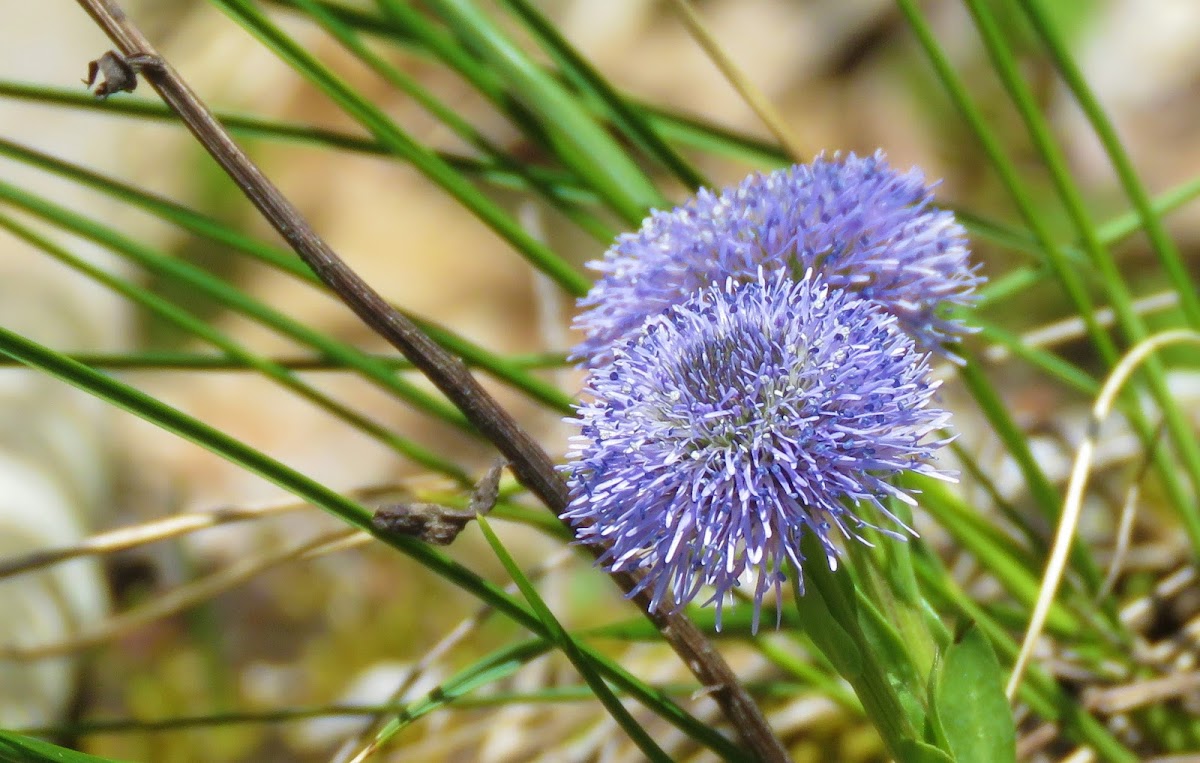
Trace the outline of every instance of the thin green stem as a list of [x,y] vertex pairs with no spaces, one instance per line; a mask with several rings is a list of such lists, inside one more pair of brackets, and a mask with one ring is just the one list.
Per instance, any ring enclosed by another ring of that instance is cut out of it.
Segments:
[[[846,580],[848,569],[831,571],[825,561],[824,551],[814,542],[806,544],[805,557],[813,560],[803,573],[807,591],[800,591],[801,570],[789,570],[789,578],[793,581],[797,606],[805,620],[805,629],[819,648],[854,689],[867,717],[876,728],[891,756],[897,760],[902,760],[907,741],[916,738],[915,731],[884,666],[861,630],[853,585]],[[813,538],[810,532],[804,540]]]

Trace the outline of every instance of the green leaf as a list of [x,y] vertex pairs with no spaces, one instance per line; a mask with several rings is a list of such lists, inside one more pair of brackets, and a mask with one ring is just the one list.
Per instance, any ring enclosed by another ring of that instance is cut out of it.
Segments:
[[[1031,667],[1019,692],[1020,700],[1045,719],[1059,723],[1068,735],[1095,748],[1101,759],[1123,763],[1134,763],[1141,758],[1120,743],[1106,727],[1079,704],[1078,698],[1069,693],[1035,665]],[[914,556],[918,578],[926,594],[965,621],[975,622],[1006,660],[1014,660],[1019,649],[1009,632],[974,599],[960,588],[938,557],[923,546],[916,546]]]
[[939,729],[956,759],[981,763],[1009,763],[1016,760],[1016,738],[1013,717],[1004,692],[1004,680],[999,663],[987,639],[979,629],[972,625],[946,652],[938,670],[934,671],[931,709]]
[[94,756],[58,746],[39,740],[0,730],[0,763],[40,763],[44,762],[65,763],[120,763],[113,759]]
[[906,739],[901,742],[899,759],[904,763],[955,763],[955,759],[942,750],[930,744],[914,739]]

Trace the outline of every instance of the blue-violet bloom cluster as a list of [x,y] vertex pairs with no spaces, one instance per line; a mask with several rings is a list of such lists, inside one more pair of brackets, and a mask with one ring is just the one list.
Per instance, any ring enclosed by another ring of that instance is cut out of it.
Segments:
[[675,210],[653,212],[637,233],[621,235],[602,260],[589,264],[602,275],[580,304],[584,309],[575,323],[585,336],[572,358],[592,367],[605,363],[616,340],[637,332],[645,320],[714,282],[754,280],[759,269],[787,271],[798,278],[811,268],[831,287],[853,291],[892,312],[923,349],[938,352],[965,332],[962,323],[944,315],[950,307],[968,305],[980,279],[970,264],[964,231],[950,212],[932,207],[932,192],[918,169],[899,174],[879,151],[871,157],[839,156],[765,174],[754,174],[737,186],[715,193],[704,189]]
[[665,601],[675,610],[692,600],[703,586],[712,586],[717,608],[746,571],[756,572],[755,629],[763,596],[785,579],[782,567],[789,560],[801,568],[800,533],[813,531],[833,564],[837,554],[829,535],[833,526],[849,538],[868,523],[852,510],[856,502],[870,503],[895,522],[882,501],[888,494],[912,501],[886,481],[904,469],[939,475],[924,460],[941,444],[933,433],[945,424],[946,414],[928,406],[937,386],[928,381],[928,361],[889,313],[849,292],[832,289],[811,272],[797,281],[777,272],[743,285],[731,279],[696,292],[690,299],[648,319],[641,332],[617,341],[610,364],[590,377],[588,389],[595,401],[579,406],[581,433],[572,440],[568,478],[573,500],[567,514],[582,541],[608,544],[600,562],[609,569],[645,572],[640,588],[650,590],[655,608]]
[[931,194],[920,172],[896,173],[880,154],[862,158],[851,154],[748,179],[717,194],[703,191],[674,211],[653,213],[638,233],[622,236],[596,267],[603,275],[586,298],[577,325],[586,335],[572,356],[588,369],[590,401],[577,406],[580,429],[568,452],[567,477],[572,500],[565,514],[581,541],[603,546],[600,563],[613,571],[637,571],[654,607],[681,608],[707,587],[718,609],[744,578],[753,579],[754,628],[766,593],[779,593],[789,563],[802,571],[801,537],[812,532],[831,566],[836,566],[835,535],[861,540],[868,505],[886,520],[878,530],[898,537],[909,529],[886,509],[889,496],[915,503],[891,478],[906,470],[952,479],[929,464],[949,415],[933,405],[938,385],[930,377],[930,353],[954,358],[944,347],[967,332],[946,310],[969,304],[980,279],[970,262],[963,231],[951,214],[931,207]]

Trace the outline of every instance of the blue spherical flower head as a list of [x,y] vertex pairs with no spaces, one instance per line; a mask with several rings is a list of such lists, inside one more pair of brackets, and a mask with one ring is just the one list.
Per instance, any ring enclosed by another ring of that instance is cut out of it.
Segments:
[[716,194],[705,189],[672,212],[654,211],[637,233],[622,235],[600,261],[589,264],[602,275],[580,304],[584,311],[574,324],[586,335],[572,356],[590,367],[604,363],[614,342],[639,330],[642,322],[713,283],[754,281],[759,270],[786,270],[797,278],[812,268],[832,287],[852,290],[864,298],[878,301],[925,350],[940,352],[943,345],[962,336],[965,326],[944,314],[950,306],[970,304],[975,287],[982,281],[970,263],[965,233],[950,212],[933,208],[931,190],[918,170],[900,173],[890,168],[881,152],[869,157],[819,157],[810,164],[751,177]]
[[815,533],[833,566],[837,553],[831,534],[859,539],[857,530],[868,525],[863,504],[872,505],[898,528],[908,529],[885,510],[883,499],[892,494],[912,504],[912,498],[886,481],[905,469],[943,477],[925,461],[942,443],[934,434],[948,416],[930,405],[937,386],[928,379],[928,358],[877,304],[829,287],[810,272],[797,281],[780,272],[742,285],[733,280],[701,290],[689,300],[647,320],[641,334],[618,341],[609,364],[592,371],[588,389],[595,401],[578,406],[580,433],[572,439],[566,469],[572,500],[565,514],[582,542],[608,544],[599,563],[613,571],[644,571],[638,590],[650,590],[654,607],[682,608],[705,586],[713,587],[719,625],[721,603],[747,570],[756,573],[754,628],[765,592],[781,588],[785,560],[801,565],[800,540],[803,532]]

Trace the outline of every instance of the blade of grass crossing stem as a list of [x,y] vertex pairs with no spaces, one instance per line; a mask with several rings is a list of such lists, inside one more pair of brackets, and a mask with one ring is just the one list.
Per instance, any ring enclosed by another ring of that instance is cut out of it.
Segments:
[[569,264],[523,229],[512,217],[473,185],[467,178],[452,169],[427,148],[415,141],[395,124],[381,109],[360,95],[273,24],[256,8],[244,0],[212,0],[222,9],[330,98],[385,146],[406,159],[509,243],[534,266],[571,294],[578,296],[586,293],[591,283]]
[[[1027,232],[956,209],[955,214],[972,235],[1012,249],[1036,254],[1040,252],[1036,241]],[[1023,266],[990,281],[979,290],[976,308],[980,309],[989,304],[1002,301],[1051,275],[1049,268],[1043,266]],[[1166,215],[1179,209],[1200,196],[1200,177],[1180,183],[1151,200],[1152,210],[1159,215]],[[1096,227],[1096,236],[1106,246],[1113,246],[1141,229],[1141,216],[1134,210],[1117,215]],[[1084,253],[1075,245],[1063,248],[1067,256],[1086,262]]]
[[430,394],[394,374],[385,365],[377,364],[358,350],[304,325],[258,301],[204,270],[140,244],[99,223],[0,181],[0,198],[41,218],[56,226],[98,243],[156,273],[184,284],[207,297],[327,356],[336,358],[392,394],[411,403],[414,408],[430,414],[469,433],[475,433],[461,412],[444,400]]
[[319,408],[416,463],[446,476],[464,486],[474,483],[469,474],[452,462],[442,458],[414,442],[390,432],[387,428],[345,406],[304,382],[291,371],[249,351],[207,323],[130,281],[113,276],[73,255],[0,212],[0,226],[39,249],[49,256],[115,292],[164,321],[179,327],[185,332],[200,338]]
[[474,127],[412,78],[364,45],[353,30],[344,24],[313,0],[297,0],[297,4],[310,14],[312,19],[364,64],[389,83],[414,99],[424,109],[439,120],[467,143],[482,152],[490,160],[507,171],[520,177],[555,209],[603,244],[614,238],[614,232],[597,217],[558,195],[554,186],[540,183],[536,177],[526,172],[524,163],[513,160]]
[[[290,251],[260,242],[212,218],[171,201],[83,168],[0,138],[0,154],[25,162],[101,191],[113,197],[142,209],[195,234],[237,250],[291,276],[295,277],[324,292],[326,287],[309,268]],[[504,357],[496,355],[445,328],[401,310],[438,343],[470,364],[476,365],[534,398],[565,413],[571,413],[571,398],[549,383],[530,374]]]
[[[1111,253],[1098,238],[1080,191],[1074,182],[1064,156],[1028,86],[1003,35],[990,10],[982,0],[965,0],[996,72],[1021,116],[1034,145],[1048,170],[1057,191],[1083,242],[1084,249],[1097,269],[1122,332],[1130,344],[1141,342],[1148,334],[1133,305],[1133,300]],[[1169,434],[1192,484],[1193,494],[1200,497],[1200,441],[1167,384],[1164,367],[1159,359],[1151,358],[1142,368],[1150,392],[1159,406]],[[1172,504],[1182,520],[1194,550],[1200,551],[1200,506],[1180,485],[1168,486]],[[1132,390],[1124,396],[1128,416],[1148,448],[1153,439],[1151,428],[1138,407]],[[1164,481],[1178,478],[1168,457],[1155,448],[1155,464]],[[1097,323],[1094,315],[1082,316],[1090,331]],[[1105,356],[1111,369],[1116,358]]]
[[576,642],[562,626],[494,532],[485,516],[479,514],[476,519],[487,541],[528,603],[550,633],[552,641],[568,658],[616,722],[644,754],[651,760],[670,763],[671,759],[654,741],[645,730],[632,716],[600,676],[584,657]]
[[[923,478],[919,475],[906,475],[905,482],[921,490],[921,504],[960,545],[977,559],[980,563],[1013,598],[1030,608],[1037,601],[1040,577],[1039,563],[1030,555],[1013,548],[1011,541],[995,527],[984,520],[958,496],[938,481]],[[1056,633],[1077,634],[1086,620],[1069,610],[1060,602],[1055,601],[1055,624],[1053,628]]]
[[[0,352],[78,388],[182,438],[196,444],[365,531],[373,533],[370,510],[246,444],[126,384],[91,369],[18,334],[0,326]],[[426,544],[407,537],[383,534],[379,539],[546,640],[550,635],[536,615],[512,596]],[[612,682],[692,738],[724,756],[738,758],[736,746],[686,712],[666,696],[643,683],[588,646],[582,650]]]
[[611,203],[615,211],[631,225],[638,225],[651,207],[663,207],[666,200],[646,175],[629,157],[623,148],[598,124],[566,89],[532,60],[487,16],[469,0],[428,0],[426,5],[443,19],[449,28],[510,83],[516,96],[526,107],[539,116],[561,159]]
[[1107,153],[1121,183],[1134,206],[1141,223],[1170,281],[1179,295],[1183,312],[1192,328],[1200,330],[1200,298],[1191,277],[1137,173],[1112,123],[1099,103],[1067,48],[1059,32],[1047,15],[1041,0],[1017,0],[1038,35],[1049,50],[1051,59],[1075,98]]
[[589,94],[607,109],[609,118],[616,127],[647,154],[663,165],[686,189],[693,190],[711,185],[701,174],[661,137],[642,112],[632,107],[620,93],[564,38],[550,21],[534,6],[524,0],[502,0],[503,5],[520,20],[556,63],[563,74],[577,89]]
[[376,734],[371,744],[371,749],[379,749],[415,721],[468,695],[477,689],[512,676],[522,667],[550,651],[554,646],[552,640],[530,639],[497,650],[476,661],[427,693],[425,697],[412,702],[399,713],[396,718],[384,725]]

